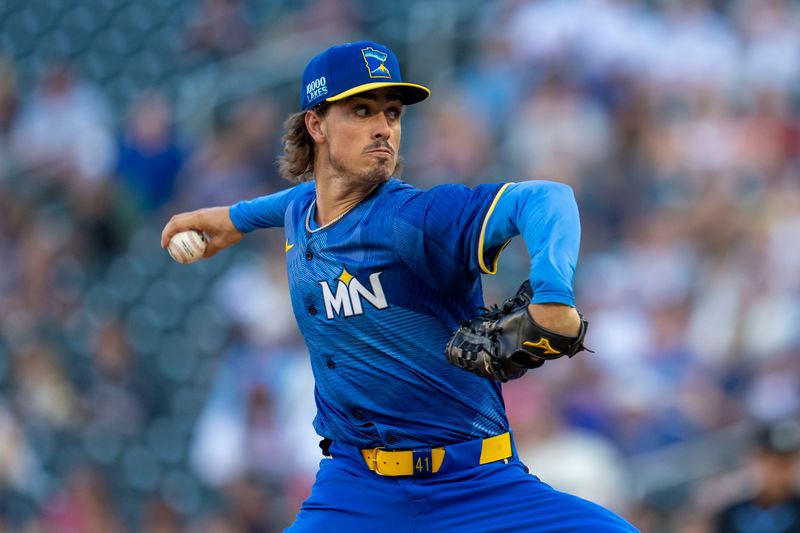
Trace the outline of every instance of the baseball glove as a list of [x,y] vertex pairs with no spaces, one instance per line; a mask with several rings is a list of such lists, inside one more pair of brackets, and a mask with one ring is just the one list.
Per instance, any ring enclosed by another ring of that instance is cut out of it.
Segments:
[[449,342],[445,350],[448,361],[458,367],[478,375],[502,382],[520,378],[529,369],[541,367],[544,362],[566,356],[571,357],[585,348],[583,343],[588,323],[580,314],[581,322],[580,331],[576,337],[567,337],[548,330],[536,323],[529,315],[528,308],[533,294],[529,281],[525,281],[514,296],[505,301],[501,307],[494,306],[483,314],[462,323]]

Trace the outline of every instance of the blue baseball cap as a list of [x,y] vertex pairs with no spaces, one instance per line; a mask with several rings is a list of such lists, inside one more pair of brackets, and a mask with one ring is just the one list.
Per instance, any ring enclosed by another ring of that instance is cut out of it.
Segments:
[[402,103],[406,105],[420,102],[430,95],[430,90],[423,86],[402,81],[398,60],[394,53],[384,45],[369,41],[360,41],[331,47],[311,59],[303,73],[300,100],[302,110],[307,110],[324,101],[337,101],[359,93],[385,87],[394,87],[399,91]]

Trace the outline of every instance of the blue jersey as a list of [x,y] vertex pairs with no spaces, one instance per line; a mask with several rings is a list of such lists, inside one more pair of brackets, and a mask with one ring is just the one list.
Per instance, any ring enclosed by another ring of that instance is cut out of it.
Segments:
[[315,395],[318,411],[314,424],[319,435],[363,448],[381,446],[393,450],[442,445],[495,435],[509,430],[499,384],[449,365],[443,351],[458,322],[474,316],[483,304],[480,273],[494,273],[499,253],[512,236],[521,233],[530,251],[535,302],[573,303],[571,284],[579,237],[576,208],[569,187],[547,182],[479,186],[473,189],[458,185],[442,185],[424,192],[392,177],[339,220],[321,228],[314,223],[316,191],[312,181],[286,191],[232,206],[231,218],[238,229],[245,232],[260,227],[285,226],[287,267],[291,297],[297,321],[309,349],[316,384]]

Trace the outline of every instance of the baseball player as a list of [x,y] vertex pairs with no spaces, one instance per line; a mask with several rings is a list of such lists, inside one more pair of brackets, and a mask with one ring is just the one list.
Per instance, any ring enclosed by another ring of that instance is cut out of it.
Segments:
[[[283,175],[299,184],[289,190],[226,207],[209,208],[174,216],[162,231],[162,248],[176,232],[197,229],[208,238],[206,258],[239,241],[246,233],[260,228],[283,227],[290,293],[295,316],[310,352],[318,411],[314,423],[325,456],[310,494],[288,532],[338,531],[347,532],[554,531],[627,532],[636,530],[622,518],[588,501],[554,490],[534,476],[518,459],[501,396],[501,383],[518,377],[547,360],[580,352],[587,324],[574,307],[572,280],[579,247],[579,218],[572,191],[565,185],[541,181],[477,186],[442,185],[423,192],[396,178],[403,107],[423,101],[431,93],[426,87],[402,81],[397,57],[384,45],[365,41],[331,47],[312,59],[304,70],[300,97],[301,111],[288,117],[281,168]],[[482,311],[481,274],[494,274],[502,250],[515,235],[521,235],[530,253],[530,279],[503,306]]]

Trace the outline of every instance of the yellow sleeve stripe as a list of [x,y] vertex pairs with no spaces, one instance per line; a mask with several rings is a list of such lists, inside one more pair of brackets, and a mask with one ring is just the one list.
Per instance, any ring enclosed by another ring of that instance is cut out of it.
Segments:
[[484,245],[485,233],[489,219],[502,195],[511,183],[505,183],[496,194],[484,218],[480,233],[477,254],[478,252],[478,263],[483,273],[490,274],[494,274],[497,272],[497,268],[500,255],[505,248],[510,243],[511,239],[507,240],[498,251],[495,255],[492,261],[492,267],[491,269],[487,267],[484,261]]

